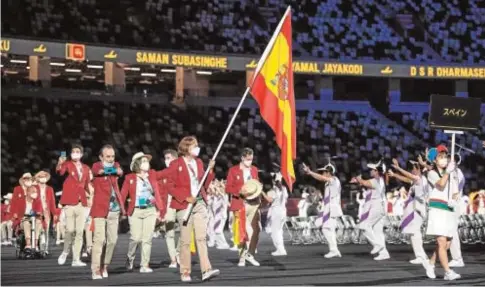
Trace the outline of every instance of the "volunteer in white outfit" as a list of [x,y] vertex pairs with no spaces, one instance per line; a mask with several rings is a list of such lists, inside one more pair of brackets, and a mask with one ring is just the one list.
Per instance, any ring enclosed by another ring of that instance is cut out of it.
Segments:
[[[449,263],[449,267],[464,267],[465,265],[462,257],[460,237],[458,231],[458,225],[460,217],[462,212],[461,208],[461,204],[457,203],[454,208],[454,212],[455,227],[453,237],[451,241],[450,250],[451,255],[452,259]],[[462,197],[465,184],[465,178],[463,173],[460,168],[456,167],[455,172],[452,173],[452,177],[454,177],[454,182],[458,182],[459,200]],[[455,160],[457,167],[461,162],[461,157],[458,153],[455,156]]]
[[383,176],[386,169],[384,164],[380,161],[376,164],[368,164],[367,167],[371,169],[371,179],[367,180],[363,180],[360,176],[352,178],[351,183],[356,183],[368,189],[368,193],[365,200],[364,212],[360,219],[359,228],[363,230],[368,241],[373,247],[371,254],[379,254],[373,260],[386,260],[391,258],[386,248],[386,245],[384,232],[385,204],[385,192],[386,188]]
[[400,190],[396,190],[394,193],[395,200],[393,206],[393,215],[396,216],[402,217],[404,213],[404,205],[407,199],[406,191],[403,186],[402,188],[401,186]]
[[451,239],[455,233],[456,226],[453,213],[454,201],[458,199],[458,183],[452,180],[450,174],[454,172],[456,167],[454,161],[449,162],[448,157],[448,149],[441,145],[433,150],[434,155],[430,153],[427,157],[435,163],[435,169],[428,172],[427,179],[431,186],[428,205],[429,208],[426,235],[432,236],[436,236],[437,245],[435,250],[429,261],[422,262],[425,269],[427,276],[432,279],[436,278],[434,265],[437,256],[445,272],[444,280],[454,280],[462,277],[449,268],[447,250],[449,247]]
[[364,207],[366,194],[366,190],[364,189],[363,188],[362,192],[357,193],[356,201],[358,204],[358,217],[360,220],[360,218],[364,211]]
[[407,199],[404,204],[404,212],[400,227],[403,234],[411,234],[411,244],[416,258],[410,261],[411,264],[422,264],[423,262],[429,260],[423,247],[423,237],[421,232],[421,228],[424,220],[426,217],[426,201],[428,190],[428,183],[426,178],[422,173],[418,162],[410,161],[411,167],[411,172],[406,171],[400,167],[398,162],[395,158],[393,161],[393,166],[399,174],[389,171],[389,176],[404,182],[412,184]]
[[312,171],[305,164],[303,167],[304,172],[316,179],[316,180],[325,182],[325,188],[323,198],[323,211],[321,215],[323,233],[328,243],[329,251],[324,258],[341,257],[341,254],[338,248],[336,230],[338,217],[344,216],[341,207],[341,185],[339,179],[335,176],[336,168],[330,163],[321,169],[323,174],[319,174]]
[[276,249],[272,254],[272,256],[286,256],[287,254],[284,244],[283,235],[283,229],[286,221],[287,213],[286,206],[288,198],[288,192],[286,187],[282,183],[282,174],[279,172],[273,175],[273,186],[265,198],[271,205],[268,214],[268,223],[270,227],[269,229],[273,243]]

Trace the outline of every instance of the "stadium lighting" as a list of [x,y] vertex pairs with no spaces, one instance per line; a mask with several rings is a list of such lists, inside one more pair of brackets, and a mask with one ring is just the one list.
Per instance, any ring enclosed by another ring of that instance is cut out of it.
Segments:
[[30,70],[30,66],[27,66],[26,69],[29,70]]
[[65,69],[66,72],[79,73],[82,71],[79,69]]
[[28,62],[25,60],[21,60],[11,59],[10,62],[12,63],[25,64]]
[[96,76],[90,75],[84,75],[83,78],[86,79],[96,79]]
[[196,71],[196,74],[203,75],[212,75],[212,72],[210,71]]
[[161,72],[168,73],[176,73],[176,70],[174,69],[161,69]]
[[53,66],[61,66],[61,67],[65,66],[65,63],[53,62],[51,62],[50,65]]
[[140,71],[140,68],[138,67],[125,67],[124,70],[135,71]]
[[152,77],[156,77],[157,76],[156,73],[141,73],[141,76]]
[[87,65],[87,68],[96,69],[102,69],[105,68],[101,65]]
[[18,74],[18,71],[15,71],[7,70],[3,73],[8,74]]

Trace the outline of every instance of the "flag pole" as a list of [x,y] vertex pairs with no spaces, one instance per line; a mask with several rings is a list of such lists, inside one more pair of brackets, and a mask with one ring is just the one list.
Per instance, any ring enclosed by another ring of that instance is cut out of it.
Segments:
[[[234,114],[231,119],[221,140],[212,158],[213,162],[216,158],[228,134],[231,129],[234,122],[246,98],[249,93],[251,86],[248,86],[245,91],[238,105]],[[188,210],[185,214],[183,220],[183,225],[185,226],[192,212],[194,206],[191,202],[188,206]],[[206,180],[210,170],[208,169],[207,168],[197,188],[198,192],[197,191],[197,196],[199,195],[202,187],[205,181]]]

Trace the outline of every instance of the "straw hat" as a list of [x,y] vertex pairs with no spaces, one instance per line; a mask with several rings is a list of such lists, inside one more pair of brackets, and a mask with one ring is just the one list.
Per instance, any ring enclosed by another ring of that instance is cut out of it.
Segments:
[[336,170],[335,166],[333,164],[329,163],[323,167],[318,169],[318,171],[327,171],[333,174],[335,174]]
[[256,198],[262,193],[263,189],[263,188],[262,184],[258,181],[254,179],[250,179],[244,184],[243,189],[246,190],[246,200],[252,200]]
[[37,172],[34,177],[35,177],[35,179],[41,178],[42,177],[46,177],[48,182],[51,178],[51,177],[50,173],[47,172],[42,170],[42,171]]
[[31,179],[33,178],[30,172],[26,173],[25,172],[19,180],[19,184],[22,185],[23,185],[23,181],[27,179]]
[[133,171],[133,169],[135,161],[143,157],[146,157],[150,162],[152,158],[152,156],[148,154],[144,154],[143,152],[137,152],[132,158],[132,160],[130,164],[130,170]]

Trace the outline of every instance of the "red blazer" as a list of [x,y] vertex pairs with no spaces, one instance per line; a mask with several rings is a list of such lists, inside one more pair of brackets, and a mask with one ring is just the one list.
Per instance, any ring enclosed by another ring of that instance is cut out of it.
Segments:
[[79,178],[78,171],[75,165],[72,161],[65,161],[57,170],[58,174],[62,176],[67,173],[67,177],[63,184],[63,190],[60,201],[61,205],[77,205],[80,201],[85,208],[87,205],[86,191],[88,191],[88,185],[91,180],[89,172],[90,170],[88,166],[82,163],[82,176],[80,180]]
[[[183,210],[188,207],[188,203],[185,199],[191,196],[190,176],[188,168],[182,156],[172,162],[169,168],[165,170],[167,171],[171,186],[169,190],[170,195],[172,195],[172,200],[170,206],[173,209],[179,210]],[[205,183],[201,190],[201,195],[207,204],[207,195],[206,190],[215,176],[212,170],[208,175]],[[205,172],[202,160],[196,157],[197,170],[198,168],[197,175],[200,182]]]
[[[111,175],[107,176],[103,175],[99,176],[99,171],[104,169],[102,162],[97,162],[93,164],[92,171],[94,178],[92,182],[93,183],[94,191],[93,201],[90,213],[91,217],[102,217],[106,218],[109,212],[109,208],[111,196],[112,188],[114,189],[119,205],[120,205],[121,213],[123,216],[125,213],[124,203],[119,187],[118,180],[118,176]],[[120,166],[118,162],[114,163],[114,168],[119,168]]]
[[[21,185],[14,187],[12,198],[10,202],[11,207],[10,205],[11,218],[13,219],[22,218],[24,214],[23,213],[25,209],[25,204],[26,190],[24,190]],[[21,209],[20,211],[18,210]]]
[[1,205],[1,222],[4,222],[10,220],[11,216],[10,209],[11,207],[9,203],[8,205],[3,203]]
[[[128,205],[127,213],[130,217],[134,210],[135,206],[136,194],[137,180],[137,176],[135,173],[131,173],[126,176],[122,187],[121,194],[122,198],[122,202],[126,202],[128,195],[131,199]],[[159,211],[163,210],[163,203],[161,198],[158,184],[158,180],[160,180],[163,173],[156,172],[155,170],[150,170],[149,173],[148,179],[153,189],[155,200],[155,205]]]
[[[53,217],[55,214],[56,205],[54,192],[53,188],[50,186],[46,185],[45,194],[46,192],[46,202],[47,206],[42,206],[43,208],[43,210],[47,210]],[[41,194],[41,190],[40,185],[36,185],[36,186],[38,193],[38,197],[42,204]]]
[[61,208],[56,208],[54,211],[54,216],[57,218],[54,220],[54,224],[57,224],[60,220]]
[[160,216],[161,214],[162,218],[164,217],[167,211],[168,207],[168,196],[170,192],[171,189],[173,189],[173,182],[169,179],[167,175],[168,173],[168,168],[167,168],[158,173],[160,178],[161,178],[158,183],[159,183],[159,187],[160,195],[163,207],[160,211]]
[[[239,194],[241,189],[244,184],[243,171],[240,167],[240,163],[230,168],[228,172],[226,184],[226,193],[230,194],[231,198],[230,211],[237,211],[244,207],[244,202],[242,198],[241,198]],[[255,166],[251,166],[250,174],[253,179],[259,180],[258,170]]]

